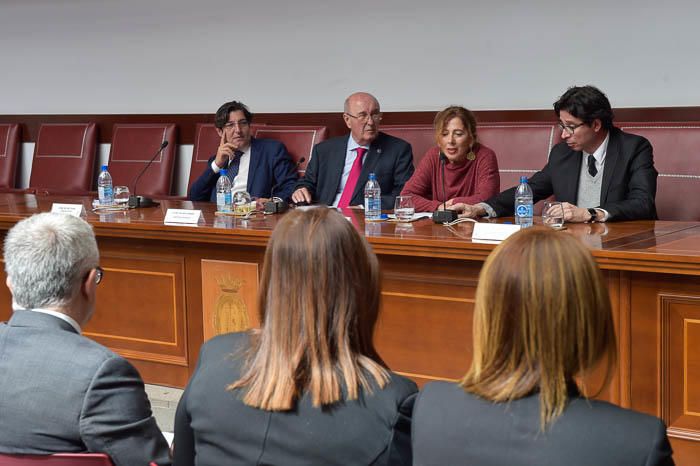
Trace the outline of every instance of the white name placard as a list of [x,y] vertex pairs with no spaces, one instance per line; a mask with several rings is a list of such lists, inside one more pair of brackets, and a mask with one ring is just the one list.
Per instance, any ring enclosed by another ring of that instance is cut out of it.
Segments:
[[474,224],[474,227],[472,235],[472,240],[494,241],[497,242],[501,241],[520,230],[520,225],[506,224],[484,223],[479,222]]
[[86,214],[83,204],[73,204],[53,203],[51,211],[53,213],[58,213],[70,215],[76,217],[80,217]]
[[194,225],[198,224],[202,216],[201,210],[181,209],[168,209],[165,216],[164,221],[165,224],[187,224]]

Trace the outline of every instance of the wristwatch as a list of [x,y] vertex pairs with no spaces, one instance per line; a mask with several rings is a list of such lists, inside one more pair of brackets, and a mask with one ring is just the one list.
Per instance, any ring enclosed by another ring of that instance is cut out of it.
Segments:
[[587,222],[591,223],[595,222],[597,217],[597,213],[596,209],[592,208],[589,208],[587,209],[590,215],[589,221]]

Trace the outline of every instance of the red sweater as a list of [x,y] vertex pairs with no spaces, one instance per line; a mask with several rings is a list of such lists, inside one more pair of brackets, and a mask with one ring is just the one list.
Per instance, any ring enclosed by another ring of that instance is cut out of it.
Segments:
[[412,195],[416,212],[428,212],[436,210],[443,201],[452,199],[456,202],[474,204],[485,201],[498,193],[500,188],[500,180],[497,161],[494,151],[487,147],[479,144],[475,153],[476,159],[458,164],[448,162],[445,166],[445,184],[446,200],[442,194],[442,187],[441,168],[439,160],[439,150],[437,146],[428,150],[413,175],[406,183],[401,193],[403,195]]

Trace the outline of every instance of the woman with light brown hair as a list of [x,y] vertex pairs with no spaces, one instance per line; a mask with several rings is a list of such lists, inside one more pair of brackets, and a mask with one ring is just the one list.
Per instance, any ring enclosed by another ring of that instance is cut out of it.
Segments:
[[547,229],[532,228],[513,235],[495,249],[487,259],[481,272],[476,294],[473,324],[473,358],[471,368],[459,384],[438,383],[428,384],[416,400],[413,424],[414,464],[545,465],[646,465],[673,464],[665,426],[658,418],[587,398],[582,394],[596,391],[585,382],[593,372],[605,374],[605,387],[612,376],[616,361],[617,349],[609,297],[602,276],[589,251],[571,235]]
[[175,432],[175,465],[234,464],[410,464],[410,431],[411,399],[417,388],[413,382],[388,371],[374,347],[373,334],[379,311],[380,277],[377,260],[366,242],[343,216],[333,209],[319,207],[304,211],[296,210],[285,215],[274,230],[266,251],[260,285],[259,303],[261,327],[258,331],[220,335],[207,342],[202,348],[197,368],[184,393],[177,410]]
[[[436,146],[428,150],[419,163],[415,172],[404,186],[401,195],[412,195],[416,211],[432,211],[458,203],[474,204],[484,201],[497,194],[500,188],[500,179],[495,151],[479,143],[477,136],[477,124],[473,113],[464,107],[450,106],[437,113],[434,122]],[[445,166],[443,178],[442,162]]]

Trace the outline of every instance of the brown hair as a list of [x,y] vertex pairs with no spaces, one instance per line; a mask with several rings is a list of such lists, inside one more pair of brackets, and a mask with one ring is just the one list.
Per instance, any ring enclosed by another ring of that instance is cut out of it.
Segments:
[[475,148],[478,144],[477,131],[477,124],[474,114],[469,110],[460,106],[450,106],[437,113],[434,120],[434,125],[436,142],[439,144],[441,134],[449,122],[455,117],[460,119],[469,132],[473,140],[472,144]]
[[381,388],[388,382],[388,373],[373,344],[373,332],[378,315],[380,300],[380,274],[377,259],[366,242],[343,216],[333,209],[318,207],[306,211],[296,210],[285,215],[273,232],[265,254],[259,299],[262,327],[259,333],[253,335],[251,349],[240,379],[230,385],[228,389],[245,388],[244,404],[266,410],[290,410],[301,395],[308,391],[314,406],[329,405],[344,399],[358,399],[359,387],[371,393],[371,381]]
[[605,386],[610,380],[618,356],[609,296],[600,272],[590,253],[580,242],[570,235],[548,229],[532,228],[515,234],[498,246],[488,258],[480,274],[474,314],[474,354],[471,368],[460,383],[464,390],[496,403],[521,398],[538,391],[540,395],[540,421],[543,430],[562,413],[568,400],[568,386],[575,376],[585,374],[607,355]]

